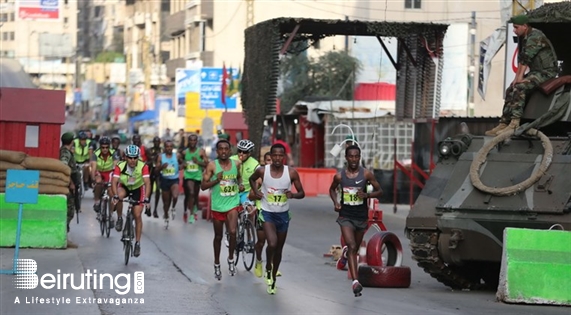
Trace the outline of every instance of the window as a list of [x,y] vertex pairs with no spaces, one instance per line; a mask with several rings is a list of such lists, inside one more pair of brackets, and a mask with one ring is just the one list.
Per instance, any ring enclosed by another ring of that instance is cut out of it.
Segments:
[[15,21],[15,13],[10,13],[10,17],[9,21]]
[[25,147],[28,148],[37,148],[39,145],[39,126],[31,125],[27,125],[26,127],[25,142]]
[[64,24],[67,24],[68,22],[68,17],[64,17]]
[[7,41],[8,39],[8,32],[2,32],[2,40]]
[[408,9],[420,9],[421,7],[421,0],[405,0],[405,8]]
[[4,22],[8,21],[8,14],[4,13],[3,13],[1,14],[0,15],[0,22]]
[[15,39],[15,32],[9,32],[9,39],[10,41],[14,41]]

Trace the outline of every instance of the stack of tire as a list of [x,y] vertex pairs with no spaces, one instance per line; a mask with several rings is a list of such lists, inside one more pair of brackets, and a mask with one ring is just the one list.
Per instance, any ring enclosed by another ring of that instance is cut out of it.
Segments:
[[[358,273],[358,281],[365,287],[400,288],[408,288],[411,283],[411,272],[410,268],[406,266],[402,266],[403,255],[401,243],[397,236],[393,233],[385,231],[381,231],[374,234],[367,244],[366,259],[366,264],[359,264]],[[383,259],[383,252],[386,252],[386,259]]]
[[66,165],[57,159],[38,157],[33,157],[29,156],[23,152],[4,150],[0,150],[0,193],[5,193],[7,170],[13,169],[16,170],[38,170],[40,174],[39,186],[38,187],[40,194],[48,194],[67,195],[69,192],[69,188],[71,169]]

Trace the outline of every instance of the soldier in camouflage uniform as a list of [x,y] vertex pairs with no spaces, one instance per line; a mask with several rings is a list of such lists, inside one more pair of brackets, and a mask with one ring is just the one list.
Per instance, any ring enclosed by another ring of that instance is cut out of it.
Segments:
[[539,30],[532,28],[529,24],[527,15],[520,15],[511,18],[510,22],[514,24],[514,32],[518,37],[518,69],[514,80],[507,90],[501,119],[499,125],[491,130],[484,133],[489,136],[495,136],[505,131],[519,127],[520,119],[523,114],[526,99],[534,89],[548,80],[556,77],[558,71],[556,54],[549,39]]
[[79,174],[74,156],[72,151],[72,147],[74,138],[74,134],[72,132],[68,132],[63,134],[61,138],[62,144],[60,151],[59,159],[65,164],[71,168],[71,178],[69,186],[69,193],[67,196],[67,227],[68,233],[70,229],[69,224],[74,216],[75,207],[74,198],[75,188],[78,183],[79,185]]

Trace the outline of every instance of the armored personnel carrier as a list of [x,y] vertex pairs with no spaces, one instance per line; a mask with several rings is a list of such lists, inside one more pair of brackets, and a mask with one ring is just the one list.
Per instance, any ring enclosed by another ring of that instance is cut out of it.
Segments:
[[559,77],[546,83],[529,97],[520,128],[492,137],[471,135],[465,127],[463,132],[438,143],[439,160],[406,220],[406,232],[410,242],[413,258],[423,270],[442,283],[454,289],[480,289],[497,287],[502,253],[503,232],[506,227],[541,229],[557,228],[571,231],[571,47],[567,30],[571,30],[571,2],[561,2],[542,6],[528,14],[532,26],[543,31],[552,43],[561,64]]

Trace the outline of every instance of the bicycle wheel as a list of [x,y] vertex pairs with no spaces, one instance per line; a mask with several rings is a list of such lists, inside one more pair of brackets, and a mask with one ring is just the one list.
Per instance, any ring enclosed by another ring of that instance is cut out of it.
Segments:
[[244,266],[247,271],[251,270],[254,262],[255,256],[256,232],[254,226],[250,220],[246,219],[244,223],[243,240],[243,245],[242,249],[243,253],[243,260]]
[[[125,254],[125,258],[124,256],[125,261],[125,265],[127,265],[128,264],[132,249],[132,239],[130,238],[129,239],[124,241],[125,247],[124,245]],[[129,213],[126,217],[126,222],[125,227],[126,231],[123,232],[123,235],[127,235],[129,238],[132,230],[130,217]]]
[[105,205],[106,221],[105,219],[106,225],[106,237],[109,238],[111,230],[111,226],[112,214],[111,208],[109,204],[109,201],[105,201]]
[[105,220],[106,222],[105,214],[103,210],[103,201],[101,201],[100,214],[99,212],[100,217],[99,221],[101,234],[103,236],[105,232],[106,224]]

